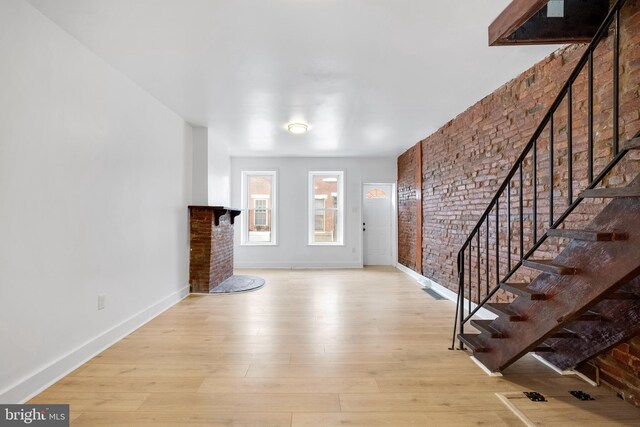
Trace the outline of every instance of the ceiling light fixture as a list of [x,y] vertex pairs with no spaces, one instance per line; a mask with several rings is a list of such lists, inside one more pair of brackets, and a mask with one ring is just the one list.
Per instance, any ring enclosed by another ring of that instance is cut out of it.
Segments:
[[302,134],[306,133],[308,129],[308,125],[303,123],[289,123],[287,127],[288,131],[293,134]]

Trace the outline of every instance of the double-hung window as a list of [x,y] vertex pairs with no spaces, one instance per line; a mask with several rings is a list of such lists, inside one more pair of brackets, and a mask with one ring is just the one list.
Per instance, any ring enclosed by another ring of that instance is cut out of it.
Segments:
[[243,211],[242,220],[242,245],[272,245],[276,244],[276,201],[277,175],[276,171],[242,171],[242,207]]
[[344,210],[343,202],[344,184],[344,171],[311,171],[309,174],[309,200],[308,241],[310,245],[342,245],[344,240],[343,236]]

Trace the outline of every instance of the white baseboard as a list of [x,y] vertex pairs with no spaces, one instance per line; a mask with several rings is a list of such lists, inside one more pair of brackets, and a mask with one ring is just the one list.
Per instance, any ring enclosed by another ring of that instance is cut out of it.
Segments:
[[187,286],[171,294],[136,314],[132,316],[93,339],[78,347],[39,371],[0,392],[0,403],[23,403],[29,400],[104,350],[142,326],[186,297],[189,293],[189,287]]
[[[399,263],[396,266],[396,268],[410,276],[416,279],[418,283],[424,287],[429,288],[451,301],[457,302],[457,294],[449,289],[426,277],[421,275],[418,273]],[[481,307],[475,315],[479,318],[489,320],[495,319],[497,316],[493,313]],[[464,304],[465,309],[469,307],[469,301],[465,297]],[[476,304],[472,302],[471,305],[472,310],[476,308]]]
[[318,263],[310,262],[234,262],[234,268],[241,269],[319,269],[354,269],[363,268],[363,264],[356,262],[316,262]]

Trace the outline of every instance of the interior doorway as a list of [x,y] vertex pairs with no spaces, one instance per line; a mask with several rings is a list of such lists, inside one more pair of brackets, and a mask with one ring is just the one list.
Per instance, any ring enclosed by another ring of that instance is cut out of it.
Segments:
[[364,265],[394,265],[394,250],[395,246],[394,235],[394,215],[395,197],[394,184],[388,183],[381,183],[377,184],[364,184],[362,193],[363,197],[363,261]]

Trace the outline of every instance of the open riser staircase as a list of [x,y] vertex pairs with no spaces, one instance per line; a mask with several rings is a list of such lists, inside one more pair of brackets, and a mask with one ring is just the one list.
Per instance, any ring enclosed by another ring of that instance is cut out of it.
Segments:
[[[534,352],[559,369],[570,369],[640,333],[640,176],[622,188],[602,188],[601,183],[614,174],[630,152],[640,149],[640,132],[627,140],[619,140],[619,116],[625,112],[619,110],[619,46],[621,11],[626,2],[619,0],[614,5],[591,43],[486,210],[466,240],[458,255],[459,292],[452,348],[457,337],[461,349],[468,347],[479,362],[492,372],[503,370],[527,353]],[[575,190],[572,167],[574,144],[570,129],[566,143],[568,162],[568,208],[554,212],[554,166],[554,118],[561,108],[567,108],[568,128],[572,129],[572,91],[577,78],[586,72],[588,81],[588,184]],[[613,47],[611,81],[603,83],[612,86],[612,158],[601,170],[594,167],[594,147],[597,141],[593,118],[594,88],[593,65],[595,50],[608,36]],[[576,229],[565,228],[567,219],[582,202],[589,199],[604,200],[606,204],[587,226]],[[534,188],[531,202],[533,214],[527,219],[524,214],[525,168],[532,163]],[[540,259],[536,255],[544,243],[556,240],[568,243],[556,257]],[[544,208],[545,223],[539,217],[539,183],[537,173],[549,180]],[[545,165],[539,165],[540,142],[543,132],[548,132],[548,159]],[[498,315],[495,320],[481,320],[474,317],[482,307]],[[516,297],[509,303],[494,303],[497,292],[506,292]],[[523,237],[528,219],[532,238],[525,244]],[[501,255],[500,237],[507,241],[506,257]],[[505,207],[508,212],[503,234],[500,227]],[[519,276],[532,277],[537,274],[533,280],[523,281],[514,279]],[[512,233],[513,223],[520,225],[519,233]],[[464,333],[470,325],[480,333]],[[538,237],[538,230],[543,223],[546,231]],[[480,285],[486,273],[486,291]],[[490,272],[496,283],[489,287]],[[490,252],[489,236],[495,239]],[[514,251],[518,256],[517,263],[512,260]],[[512,211],[518,214],[513,222]],[[471,282],[478,284],[472,291]]]
[[[615,303],[628,302],[618,299],[618,289],[640,274],[640,227],[634,226],[640,215],[640,179],[630,187],[639,197],[623,197],[612,200],[590,225],[588,229],[600,232],[614,231],[625,236],[626,240],[598,241],[572,240],[564,250],[551,262],[527,261],[525,266],[543,271],[529,285],[523,284],[518,290],[520,294],[512,303],[503,305],[488,303],[485,307],[498,314],[498,318],[486,326],[500,333],[500,337],[493,337],[485,329],[480,336],[462,335],[461,339],[476,352],[476,358],[492,371],[502,370],[526,353],[532,351],[550,353],[565,346],[571,348],[579,342],[590,348],[585,336],[577,334],[580,329],[572,325],[584,323],[608,325],[613,322],[595,307],[600,301],[612,298]],[[553,344],[544,341],[553,337],[555,333],[564,334]],[[640,301],[640,293],[632,296]]]

